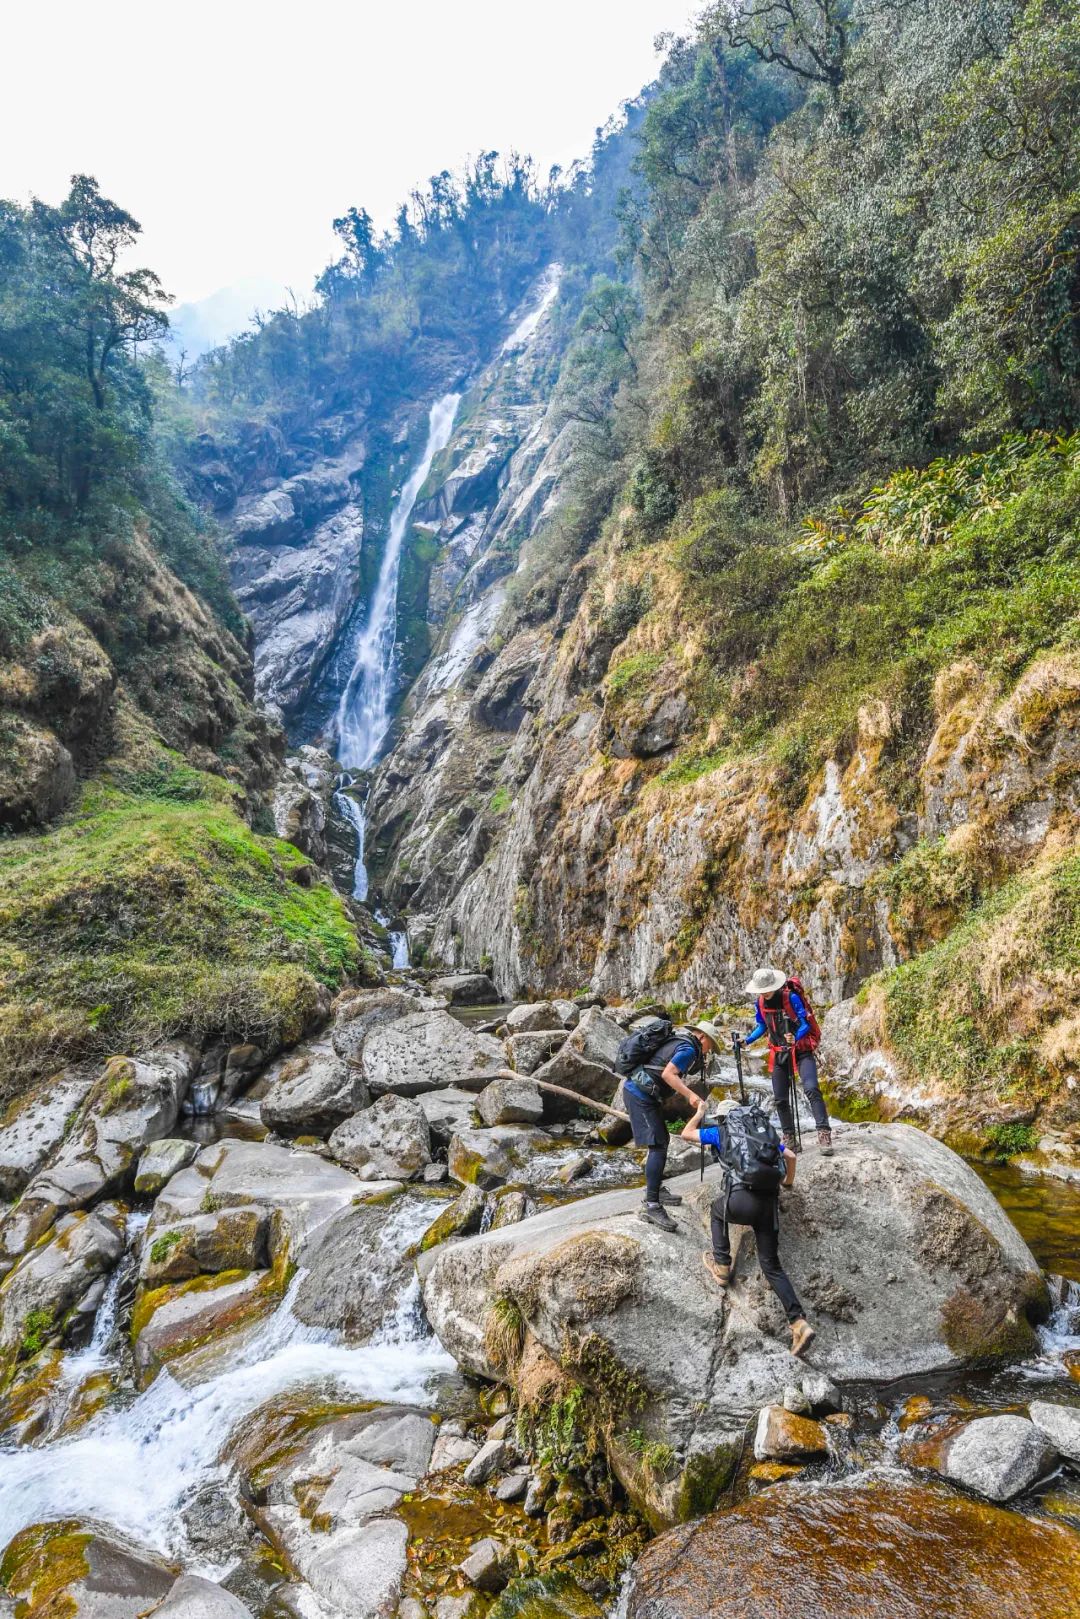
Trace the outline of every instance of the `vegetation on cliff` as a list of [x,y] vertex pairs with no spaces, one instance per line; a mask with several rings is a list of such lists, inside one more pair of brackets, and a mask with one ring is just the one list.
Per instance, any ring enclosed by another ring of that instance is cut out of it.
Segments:
[[277,728],[254,709],[244,629],[213,534],[179,490],[154,439],[153,392],[137,349],[165,331],[164,295],[152,271],[121,269],[140,227],[83,175],[60,207],[0,205],[0,1098],[72,1060],[115,1052],[169,1036],[251,1038],[271,1046],[302,1031],[325,985],[335,986],[356,960],[355,934],[339,902],[292,847],[254,834],[248,823],[269,824],[266,799],[283,750]]

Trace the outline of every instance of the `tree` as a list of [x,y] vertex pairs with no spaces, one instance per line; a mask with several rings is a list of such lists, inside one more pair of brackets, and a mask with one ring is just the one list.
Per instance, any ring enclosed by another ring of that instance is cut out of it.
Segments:
[[851,39],[855,0],[745,0],[724,0],[717,14],[732,48],[748,48],[766,64],[776,64],[806,81],[824,85],[835,98],[843,82]]

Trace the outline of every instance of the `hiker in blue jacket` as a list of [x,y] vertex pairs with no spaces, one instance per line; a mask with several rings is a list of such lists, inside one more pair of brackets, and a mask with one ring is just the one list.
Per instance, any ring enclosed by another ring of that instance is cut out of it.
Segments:
[[685,1030],[675,1030],[652,1054],[647,1061],[634,1069],[623,1082],[622,1099],[631,1123],[635,1145],[647,1148],[645,1171],[646,1182],[645,1203],[639,1212],[642,1219],[670,1233],[678,1229],[664,1207],[682,1204],[681,1196],[660,1189],[668,1152],[669,1138],[665,1108],[675,1092],[696,1109],[700,1097],[687,1083],[688,1075],[703,1075],[708,1057],[721,1049],[722,1037],[714,1024],[703,1020]]
[[[726,1166],[723,1188],[710,1207],[712,1250],[702,1253],[704,1267],[721,1288],[726,1290],[731,1280],[732,1262],[729,1223],[752,1227],[762,1275],[781,1303],[792,1331],[792,1354],[802,1356],[815,1337],[791,1282],[781,1264],[779,1254],[779,1193],[781,1186],[790,1187],[794,1182],[797,1164],[796,1155],[781,1143],[774,1146],[779,1158],[775,1176],[775,1190],[754,1190],[738,1182]],[[681,1138],[723,1151],[725,1126],[722,1119],[710,1124],[703,1123],[707,1103],[702,1101],[681,1133]],[[768,1126],[772,1142],[776,1143],[775,1132]]]

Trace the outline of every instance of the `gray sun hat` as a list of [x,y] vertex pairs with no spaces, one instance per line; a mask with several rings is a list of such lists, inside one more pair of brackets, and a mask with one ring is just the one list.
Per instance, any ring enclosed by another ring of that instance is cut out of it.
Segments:
[[690,1025],[691,1032],[697,1033],[708,1038],[717,1052],[723,1048],[724,1042],[723,1036],[715,1024],[703,1019]]
[[781,989],[787,981],[787,975],[778,969],[766,966],[758,969],[743,990],[746,995],[755,999],[772,994]]

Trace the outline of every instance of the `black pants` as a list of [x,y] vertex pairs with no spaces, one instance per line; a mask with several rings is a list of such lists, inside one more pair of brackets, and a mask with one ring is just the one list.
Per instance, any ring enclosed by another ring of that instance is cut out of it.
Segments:
[[711,1204],[711,1223],[713,1254],[719,1264],[727,1266],[732,1262],[728,1223],[750,1226],[754,1233],[758,1258],[763,1276],[780,1301],[789,1323],[804,1317],[804,1312],[790,1280],[780,1264],[778,1245],[779,1221],[778,1197],[773,1195],[764,1196],[737,1185],[721,1193]]
[[[795,1129],[790,1099],[790,1051],[777,1051],[775,1057],[771,1077],[774,1098],[783,1133],[790,1137]],[[827,1108],[819,1086],[816,1058],[811,1051],[798,1056],[799,1078],[811,1109],[815,1125],[819,1129],[830,1128]]]
[[646,1187],[646,1202],[654,1204],[659,1201],[661,1183],[666,1162],[670,1137],[661,1103],[637,1093],[632,1080],[623,1087],[623,1101],[630,1118],[635,1145],[648,1148],[645,1165]]

